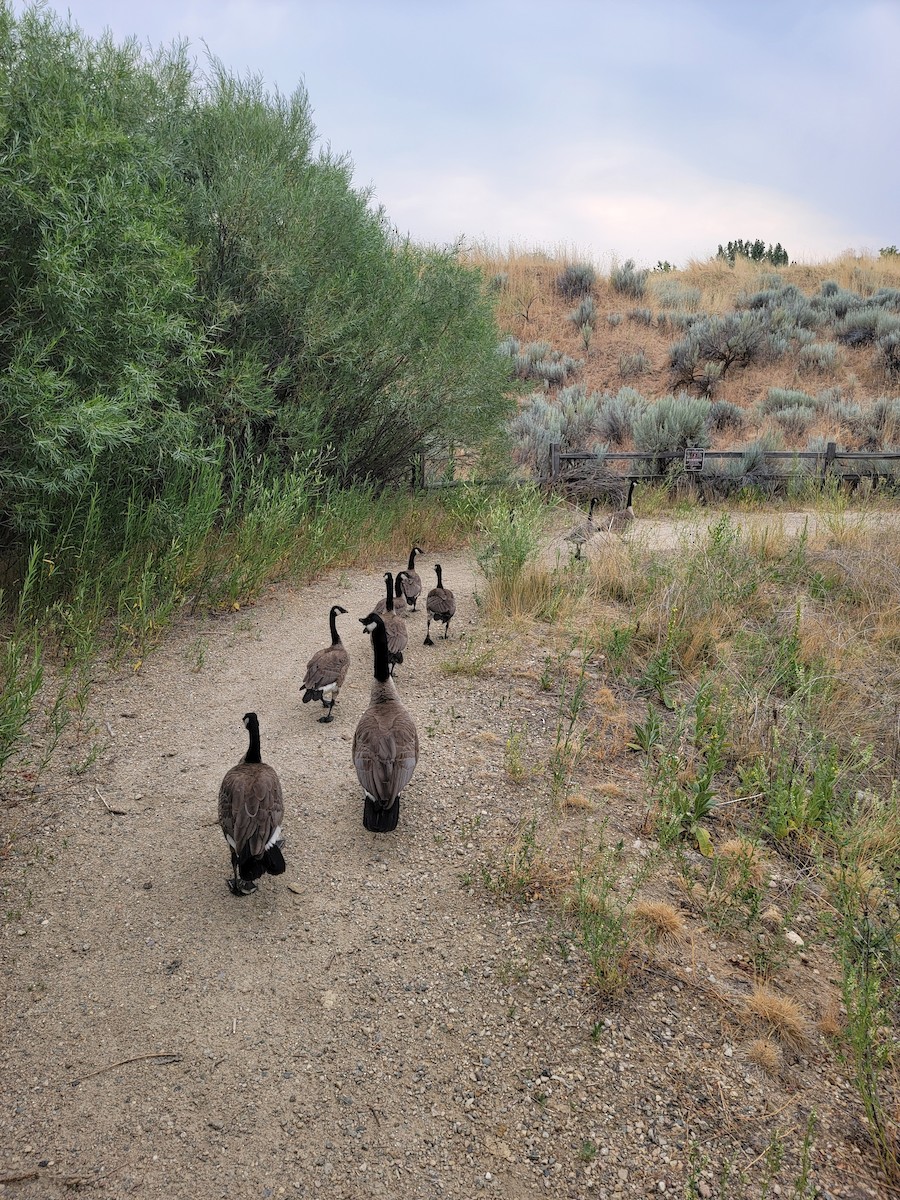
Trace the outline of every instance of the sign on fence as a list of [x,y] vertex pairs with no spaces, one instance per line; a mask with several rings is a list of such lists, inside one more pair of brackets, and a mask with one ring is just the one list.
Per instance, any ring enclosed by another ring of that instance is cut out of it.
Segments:
[[704,450],[700,448],[686,448],[684,452],[684,470],[687,472],[699,472],[703,470],[704,462]]

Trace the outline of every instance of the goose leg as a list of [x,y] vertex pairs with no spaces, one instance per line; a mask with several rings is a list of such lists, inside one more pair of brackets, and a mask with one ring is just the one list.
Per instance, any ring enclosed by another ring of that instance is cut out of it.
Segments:
[[233,878],[226,880],[228,887],[232,894],[239,897],[251,894],[257,890],[257,886],[255,882],[242,880],[238,876],[238,857],[232,848],[232,856]]
[[333,719],[333,715],[332,711],[334,704],[334,700],[331,700],[326,707],[327,710],[325,714],[318,719],[320,723],[330,723]]

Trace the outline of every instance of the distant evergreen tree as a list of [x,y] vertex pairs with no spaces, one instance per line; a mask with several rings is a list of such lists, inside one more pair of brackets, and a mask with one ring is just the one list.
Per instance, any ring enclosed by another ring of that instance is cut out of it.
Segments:
[[768,262],[775,266],[789,265],[789,258],[788,254],[779,241],[774,245],[766,245],[760,238],[753,241],[738,239],[733,241],[729,241],[724,247],[719,244],[716,256],[725,259],[733,266],[738,256],[745,257],[751,261],[759,263]]

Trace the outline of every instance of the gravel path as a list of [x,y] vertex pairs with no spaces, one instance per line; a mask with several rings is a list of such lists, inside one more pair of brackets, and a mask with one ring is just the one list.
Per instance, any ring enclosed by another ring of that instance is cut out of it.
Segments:
[[[636,997],[622,1008],[597,1008],[554,905],[494,903],[480,881],[546,783],[514,784],[502,767],[511,721],[528,728],[539,751],[556,711],[535,683],[542,647],[512,634],[509,663],[471,675],[441,670],[482,647],[472,560],[464,554],[444,554],[444,579],[459,601],[450,641],[425,649],[423,613],[409,616],[410,648],[396,682],[420,729],[421,756],[394,835],[367,834],[349,749],[354,725],[368,701],[370,646],[356,621],[381,594],[378,574],[336,573],[305,588],[274,588],[254,607],[182,628],[135,673],[126,667],[96,686],[87,719],[109,748],[83,775],[48,776],[36,794],[14,797],[4,871],[2,1100],[0,1195],[55,1200],[79,1193],[100,1197],[474,1197],[682,1195],[692,1171],[703,1195],[716,1195],[724,1157],[745,1168],[765,1152],[773,1126],[764,1118],[785,1102],[794,1134],[815,1094],[838,1096],[846,1084],[818,1049],[794,1057],[782,1080],[773,1083],[743,1059],[726,1018],[714,1029],[687,982],[720,972],[715,943],[683,947],[667,970],[649,967]],[[229,855],[215,819],[218,782],[247,749],[241,715],[251,708],[260,715],[263,758],[279,771],[286,795],[287,875],[263,880],[256,896],[235,900],[225,886]],[[331,725],[319,725],[320,706],[300,704],[298,687],[308,655],[327,642],[330,604],[350,610],[339,622],[352,665]],[[834,1195],[876,1196],[844,1173],[848,1147],[835,1134],[819,1165]],[[606,812],[631,845],[641,813]],[[419,563],[426,589],[434,581],[428,556]]]

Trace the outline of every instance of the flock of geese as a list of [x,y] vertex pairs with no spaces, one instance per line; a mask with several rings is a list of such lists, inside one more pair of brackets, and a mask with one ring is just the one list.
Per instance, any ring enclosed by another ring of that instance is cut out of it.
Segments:
[[[369,705],[357,724],[352,741],[352,758],[364,795],[363,823],[367,831],[390,832],[397,827],[401,795],[411,779],[418,760],[419,744],[415,722],[401,700],[393,679],[395,667],[403,664],[408,642],[407,615],[416,612],[423,585],[414,563],[422,548],[413,545],[405,570],[384,573],[385,595],[360,622],[371,638],[373,653],[373,679]],[[261,760],[260,733],[257,714],[250,712],[242,718],[250,739],[245,757],[225,774],[218,795],[218,818],[231,853],[232,877],[227,883],[234,896],[245,896],[257,890],[257,880],[265,874],[278,875],[285,871],[282,824],[284,809],[282,786],[276,771]],[[337,617],[349,611],[334,604],[329,613],[331,643],[310,657],[301,687],[303,704],[319,700],[325,710],[319,721],[325,725],[333,721],[333,709],[351,662],[337,630]],[[632,501],[635,481],[631,479],[624,508],[613,513],[603,527],[594,520],[597,497],[592,499],[588,516],[564,536],[575,549],[575,558],[580,558],[582,548],[602,529],[622,533],[634,519]],[[443,624],[445,640],[457,606],[453,592],[443,585],[441,565],[435,564],[436,586],[426,594],[426,646],[433,646],[431,623]]]
[[[394,667],[403,663],[408,641],[407,616],[416,611],[423,584],[415,568],[415,557],[423,552],[419,546],[412,547],[406,569],[384,575],[386,594],[360,622],[371,638],[373,654],[373,678],[369,705],[357,723],[352,742],[352,758],[364,795],[363,824],[368,831],[389,832],[397,827],[401,796],[412,776],[418,760],[419,744],[415,721],[402,703],[393,679]],[[275,770],[262,761],[258,714],[249,712],[242,719],[250,738],[246,756],[225,774],[218,795],[218,818],[231,854],[232,876],[227,882],[232,895],[244,896],[257,891],[257,881],[265,874],[278,875],[285,871],[283,823],[284,806],[281,782]],[[311,656],[301,686],[303,704],[319,700],[325,710],[319,722],[325,724],[333,721],[333,709],[351,661],[337,630],[337,617],[349,611],[339,605],[332,605],[329,616],[331,643]],[[425,644],[432,647],[431,624],[443,625],[445,640],[457,606],[453,592],[444,586],[440,564],[434,565],[437,583],[424,598],[427,621]]]

